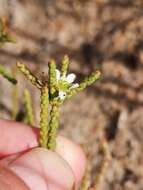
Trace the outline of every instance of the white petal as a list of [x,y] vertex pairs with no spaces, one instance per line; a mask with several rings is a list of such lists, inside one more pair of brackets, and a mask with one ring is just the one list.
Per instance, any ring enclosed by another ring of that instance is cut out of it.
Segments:
[[59,98],[62,100],[64,100],[66,96],[66,93],[62,91],[59,91]]
[[75,83],[69,88],[72,89],[79,87],[79,84],[78,83]]
[[71,84],[75,79],[76,77],[77,76],[73,73],[70,74],[69,73],[65,79],[65,81]]
[[60,72],[57,68],[56,70],[56,79],[57,81],[60,80]]

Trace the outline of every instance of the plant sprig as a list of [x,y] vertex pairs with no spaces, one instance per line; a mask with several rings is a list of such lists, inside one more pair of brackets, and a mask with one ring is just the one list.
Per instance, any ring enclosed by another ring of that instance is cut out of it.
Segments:
[[25,89],[24,92],[24,98],[25,112],[25,120],[28,125],[34,126],[35,123],[34,112],[33,108],[31,95],[28,89]]
[[51,60],[48,65],[48,76],[46,80],[42,80],[38,78],[32,73],[28,67],[18,61],[17,66],[19,69],[25,76],[36,88],[40,90],[41,94],[40,109],[41,107],[40,116],[40,133],[39,146],[53,150],[56,148],[56,141],[57,131],[59,127],[59,109],[61,105],[62,104],[68,99],[72,97],[74,95],[83,90],[88,86],[95,82],[95,81],[99,79],[101,74],[100,71],[97,71],[86,78],[80,83],[73,83],[75,79],[76,75],[72,73],[67,75],[67,72],[69,63],[69,59],[67,55],[65,55],[61,63],[61,72],[57,69],[56,68],[56,64],[54,60]]
[[74,89],[73,89],[67,93],[67,95],[66,99],[68,99],[72,97],[74,95],[82,91],[87,87],[91,85],[93,84],[91,83],[93,83],[100,78],[101,74],[100,71],[95,71],[97,72],[93,73],[88,77],[83,80],[79,85],[79,87],[78,87]]
[[1,75],[5,78],[10,82],[15,85],[16,83],[17,85],[17,80],[14,78],[13,78],[12,74],[8,71],[6,70],[4,66],[0,64],[0,75]]
[[9,34],[7,24],[7,19],[4,17],[0,19],[0,45],[2,45],[7,42],[14,43],[16,43],[16,40]]
[[17,62],[17,66],[19,69],[31,83],[39,89],[41,89],[43,84],[42,85],[42,81],[37,78],[30,70],[27,66],[19,62]]
[[[7,42],[15,43],[16,42],[13,37],[12,38],[8,31],[7,25],[7,21],[5,17],[1,18],[0,19],[0,47],[6,43]],[[13,84],[16,84],[17,82],[17,81],[12,75],[10,72],[8,72],[4,66],[0,64],[0,75],[1,75]]]
[[[73,96],[82,91],[93,83],[100,78],[101,74],[99,70],[84,79],[81,83],[72,83],[75,79],[75,74],[72,73],[67,75],[69,63],[70,63],[69,58],[66,54],[61,62],[61,72],[56,67],[56,63],[52,59],[48,65],[48,76],[46,80],[37,78],[27,66],[19,62],[16,64],[19,69],[25,76],[40,92],[40,125],[39,146],[45,148],[52,150],[55,150],[56,146],[56,141],[57,133],[59,126],[59,111],[60,107],[65,101],[69,99]],[[100,172],[96,180],[96,184],[89,188],[90,184],[89,185],[90,175],[88,170],[84,178],[80,187],[81,190],[96,190],[102,180],[104,174],[106,170],[110,159],[110,155],[108,149],[107,144],[104,140],[103,145],[103,151],[105,155],[101,168]],[[29,91],[25,88],[24,93],[25,115],[25,119],[26,123],[32,126],[35,124],[34,113],[32,105],[32,99]],[[7,42],[16,43],[15,39],[9,34],[7,27],[6,19],[0,19],[0,47]],[[3,65],[0,65],[0,75],[1,75],[13,84],[17,84],[17,80],[16,80],[14,75],[7,71]],[[13,94],[13,102],[14,106],[13,117],[14,119],[16,117],[17,109],[17,105],[16,101],[17,95],[17,85]]]

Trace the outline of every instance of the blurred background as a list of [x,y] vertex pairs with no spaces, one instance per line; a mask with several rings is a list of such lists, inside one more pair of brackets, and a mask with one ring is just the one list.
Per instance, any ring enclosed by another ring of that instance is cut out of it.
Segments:
[[[60,129],[60,133],[81,144],[85,149],[89,157],[89,162],[91,170],[91,184],[95,182],[96,176],[98,175],[104,155],[101,150],[101,139],[105,136],[108,142],[108,146],[111,156],[108,168],[104,175],[99,186],[99,190],[143,190],[143,1],[141,0],[38,0],[0,0],[0,17],[4,17],[8,18],[10,31],[17,40],[17,44],[7,44],[0,49],[0,63],[13,70],[16,61],[21,61],[29,66],[33,72],[40,77],[42,72],[47,72],[47,62],[53,57],[57,62],[57,67],[60,67],[60,60],[65,54],[69,55],[71,61],[70,66],[70,72],[77,73],[77,81],[81,80],[86,76],[97,69],[102,70],[102,76],[100,80],[83,92],[77,95],[69,101],[61,108]],[[0,77],[0,117],[10,119],[12,115],[13,103],[12,99],[16,96],[13,91],[12,85]],[[39,102],[39,92],[26,81],[22,75],[16,74],[19,79],[18,88],[19,89],[17,98],[20,104],[16,107],[19,114],[23,111],[23,88],[28,87],[31,91],[35,109],[36,118],[38,126]]]

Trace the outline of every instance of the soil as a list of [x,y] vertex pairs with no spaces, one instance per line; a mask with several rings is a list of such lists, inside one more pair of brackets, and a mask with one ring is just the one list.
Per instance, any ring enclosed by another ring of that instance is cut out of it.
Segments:
[[[101,144],[103,137],[107,139],[108,150],[111,156],[108,166],[98,187],[99,190],[143,190],[143,116],[143,26],[143,0],[81,0],[66,0],[59,1],[43,0],[0,0],[0,16],[4,16],[8,18],[10,31],[17,40],[17,44],[7,44],[0,49],[0,54],[1,64],[5,65],[9,68],[14,68],[16,61],[22,61],[30,67],[32,71],[40,77],[42,72],[47,72],[47,62],[53,57],[57,62],[57,66],[60,67],[60,60],[65,54],[69,55],[71,61],[70,66],[70,72],[77,73],[77,81],[81,81],[86,76],[98,69],[102,71],[102,78],[92,86],[65,103],[61,110],[60,125],[61,127],[59,133],[66,136],[79,143],[84,147],[89,157],[89,164],[91,168],[91,184],[95,183],[95,179],[99,173],[100,167],[105,155],[101,152]],[[0,94],[1,98],[0,107],[0,113],[2,118],[11,118],[13,106],[12,102],[12,85],[0,77]],[[19,83],[19,105],[18,112],[22,113],[23,109],[23,98],[22,94],[25,86],[31,90],[35,107],[37,124],[38,126],[39,100],[39,93],[18,73]]]

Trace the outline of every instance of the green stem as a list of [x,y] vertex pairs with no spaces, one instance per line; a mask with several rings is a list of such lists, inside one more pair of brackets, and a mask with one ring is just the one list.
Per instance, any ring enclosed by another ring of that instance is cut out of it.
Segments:
[[65,55],[61,63],[61,77],[65,77],[66,76],[69,64],[69,57],[66,55]]
[[56,81],[56,65],[54,60],[50,60],[52,61],[48,64],[49,70],[49,81],[50,95],[50,100],[53,99],[54,94],[56,91],[55,87],[57,82]]
[[5,66],[0,65],[0,75],[1,75],[13,84],[17,84],[17,80],[13,78],[11,74],[3,67]]
[[48,123],[48,114],[49,98],[49,93],[47,85],[44,85],[41,90],[41,96],[40,109],[41,107],[40,116],[40,138],[39,143],[41,148],[42,147],[47,148],[48,140],[48,132],[49,128]]
[[3,32],[0,34],[0,44],[2,45],[7,42],[12,43],[16,43],[16,41],[9,33]]
[[26,123],[32,126],[34,126],[35,122],[34,121],[34,112],[33,108],[32,101],[30,93],[26,88],[24,91],[24,96],[25,110],[25,115]]
[[59,125],[58,126],[59,111],[59,105],[56,103],[54,103],[51,107],[50,118],[51,116],[49,124],[49,134],[48,145],[48,149],[54,150],[56,147],[56,140],[58,127]]
[[76,88],[71,90],[67,93],[66,99],[68,99],[79,92],[81,92],[83,90],[88,86],[89,86],[93,83],[100,78],[101,74],[100,71],[96,71],[96,72],[92,74],[88,77],[83,80],[84,81],[79,84],[79,87]]
[[[19,108],[19,94],[18,85],[15,85],[12,89],[11,99],[12,101],[12,119],[14,119],[15,121]],[[17,78],[17,69],[16,65],[13,65],[12,68],[12,74],[13,78]]]
[[7,42],[16,43],[16,41],[9,33],[7,29],[7,25],[6,20],[2,19],[0,19],[0,45],[2,45]]
[[28,67],[27,67],[23,64],[19,62],[17,62],[17,66],[19,69],[31,83],[39,89],[41,89],[42,85],[42,82],[36,77],[35,76],[29,69]]

